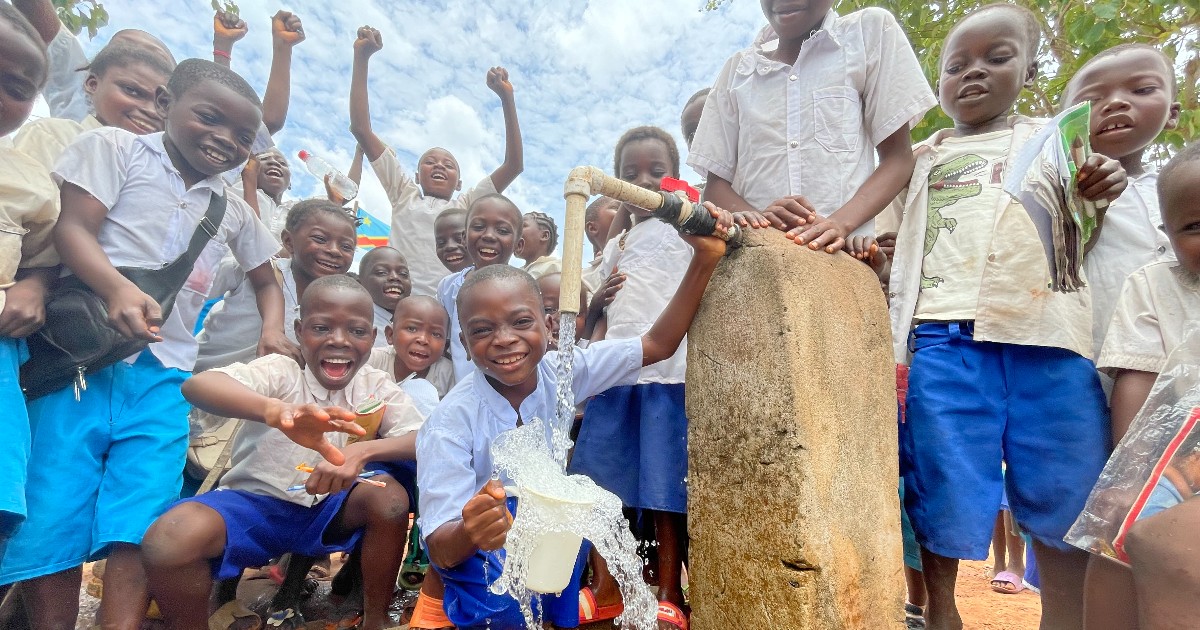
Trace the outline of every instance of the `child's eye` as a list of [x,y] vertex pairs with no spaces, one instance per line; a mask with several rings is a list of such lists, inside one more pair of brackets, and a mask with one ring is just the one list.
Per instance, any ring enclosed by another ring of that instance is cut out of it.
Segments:
[[198,113],[197,115],[200,120],[206,124],[213,125],[217,123],[218,119],[214,116],[204,113]]
[[316,324],[312,326],[312,331],[319,333],[325,333],[329,330],[328,326],[320,324]]
[[369,330],[365,328],[351,328],[351,334],[357,337],[365,337],[369,335]]
[[1134,93],[1138,95],[1147,95],[1157,91],[1158,87],[1156,86],[1145,86],[1134,90]]
[[37,95],[37,90],[30,87],[7,84],[4,87],[5,93],[15,100],[22,102],[27,102],[33,100]]
[[445,335],[441,332],[436,332],[436,331],[432,333],[432,336],[437,339],[443,339]]
[[324,244],[329,240],[323,236],[319,235],[313,235],[310,239],[319,244]]
[[945,68],[944,72],[951,75],[956,74],[961,70],[961,66],[954,64],[955,65],[950,65]]
[[353,253],[356,248],[356,244],[344,243],[344,242],[340,244],[340,249],[345,252]]
[[1010,56],[996,56],[989,59],[989,62],[997,65],[1005,63],[1013,58]]
[[556,313],[556,309],[550,306],[546,306],[545,308],[544,306],[544,313],[547,315],[552,315]]
[[435,239],[435,246],[440,248],[445,246],[447,244],[446,239],[442,238],[439,238]]
[[470,335],[476,337],[481,336],[487,334],[491,332],[491,328],[487,327],[476,327],[471,330]]
[[530,317],[522,317],[514,322],[514,326],[518,328],[527,328],[532,326],[534,322],[534,319]]
[[402,270],[399,274],[401,278],[405,278],[406,279],[410,277],[410,274],[408,270]]
[[244,146],[248,147],[252,145],[254,138],[253,136],[243,134],[243,135],[239,136],[239,142]]

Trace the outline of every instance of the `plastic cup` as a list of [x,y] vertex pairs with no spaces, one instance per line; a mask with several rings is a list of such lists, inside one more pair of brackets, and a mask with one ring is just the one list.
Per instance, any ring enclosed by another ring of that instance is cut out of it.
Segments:
[[[593,501],[566,500],[541,494],[527,488],[521,488],[519,501],[543,515],[549,530],[532,541],[533,550],[528,561],[526,587],[535,592],[545,594],[561,593],[569,584],[582,542],[582,536],[564,530],[573,515],[592,509]],[[518,507],[518,519],[522,510]],[[563,529],[555,530],[556,525]]]

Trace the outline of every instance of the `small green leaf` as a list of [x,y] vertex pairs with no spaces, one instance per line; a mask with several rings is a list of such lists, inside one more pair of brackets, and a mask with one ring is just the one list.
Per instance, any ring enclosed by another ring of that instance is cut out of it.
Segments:
[[1115,18],[1118,13],[1118,7],[1116,2],[1111,1],[1097,2],[1093,7],[1092,10],[1097,19],[1104,20],[1110,20]]

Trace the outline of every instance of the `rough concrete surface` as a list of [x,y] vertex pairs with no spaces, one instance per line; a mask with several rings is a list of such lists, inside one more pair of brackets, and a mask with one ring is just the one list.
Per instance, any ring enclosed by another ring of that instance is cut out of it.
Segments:
[[747,234],[747,243],[719,266],[690,332],[688,369],[690,581],[691,625],[696,630],[739,628],[872,630],[903,627],[903,576],[899,511],[895,383],[885,298],[875,276],[866,265],[845,254],[830,255],[795,245],[774,229]]

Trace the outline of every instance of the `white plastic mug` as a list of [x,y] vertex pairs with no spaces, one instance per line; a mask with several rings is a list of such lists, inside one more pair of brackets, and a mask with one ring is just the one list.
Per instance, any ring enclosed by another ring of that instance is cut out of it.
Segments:
[[[545,594],[560,594],[569,584],[582,542],[582,536],[564,530],[573,515],[592,509],[593,501],[566,500],[541,494],[523,487],[520,492],[520,502],[525,506],[529,506],[543,515],[550,530],[533,541],[533,550],[528,561],[526,587],[535,592]],[[518,519],[523,506],[518,506]],[[556,531],[556,525],[564,528]]]

